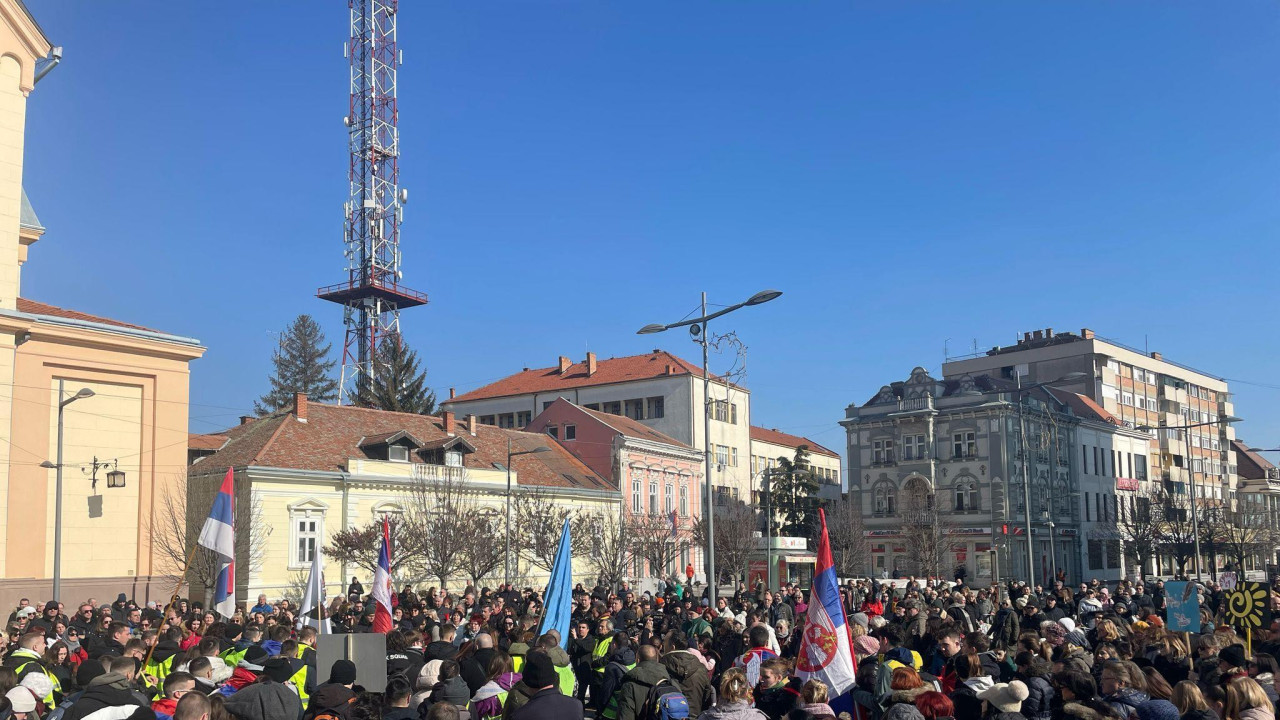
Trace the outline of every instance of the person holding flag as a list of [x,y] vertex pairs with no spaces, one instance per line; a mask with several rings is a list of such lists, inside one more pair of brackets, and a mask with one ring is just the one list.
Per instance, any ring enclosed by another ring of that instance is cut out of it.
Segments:
[[389,536],[389,519],[384,515],[382,540],[378,560],[378,566],[375,572],[371,596],[375,605],[372,632],[387,634],[393,629],[392,615],[392,583],[390,575],[391,551]]
[[806,622],[796,662],[795,674],[802,680],[815,679],[822,681],[827,687],[831,697],[841,696],[854,686],[856,666],[845,612],[839,591],[838,583],[831,552],[824,511],[820,509],[819,516],[821,529],[816,564]]
[[214,597],[213,608],[225,619],[229,619],[235,611],[235,574],[234,551],[235,518],[234,501],[234,469],[229,467],[198,539],[198,546],[208,548],[221,560],[220,567],[214,586]]

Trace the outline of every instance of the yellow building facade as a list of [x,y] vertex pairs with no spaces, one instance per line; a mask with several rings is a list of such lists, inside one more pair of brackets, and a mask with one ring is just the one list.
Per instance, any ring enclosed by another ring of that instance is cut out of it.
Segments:
[[[56,521],[56,469],[41,466],[57,458],[57,412],[60,383],[66,398],[86,388],[94,394],[68,404],[64,411],[61,600],[69,604],[93,597],[108,601],[121,591],[139,600],[158,599],[173,588],[149,534],[158,489],[182,479],[186,457],[189,378],[189,362],[204,353],[198,341],[29,299],[21,295],[21,270],[44,230],[22,188],[27,100],[38,79],[38,63],[48,64],[52,45],[23,5],[15,0],[0,0],[0,435],[0,515],[6,522],[0,536],[0,606],[26,596],[34,602],[51,598]],[[106,472],[124,471],[125,487],[107,489]]]

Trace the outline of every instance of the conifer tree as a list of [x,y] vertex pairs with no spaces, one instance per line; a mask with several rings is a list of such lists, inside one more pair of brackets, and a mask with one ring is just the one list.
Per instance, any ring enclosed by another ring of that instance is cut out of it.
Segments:
[[357,389],[356,406],[392,411],[428,415],[436,412],[436,396],[426,385],[425,371],[420,371],[420,364],[416,354],[398,334],[390,334],[383,338],[378,348],[374,376],[371,380],[362,377]]
[[778,520],[777,534],[784,536],[810,537],[813,529],[817,524],[817,511],[819,504],[817,496],[818,486],[810,467],[807,446],[802,445],[796,449],[794,458],[779,458],[779,467],[772,471],[769,498],[773,513]]
[[294,392],[306,393],[311,400],[329,402],[337,399],[339,384],[331,374],[336,362],[328,357],[332,346],[326,342],[320,326],[308,315],[302,313],[281,334],[279,344],[272,354],[274,370],[269,380],[270,390],[255,402],[254,412],[259,415],[270,414],[292,406]]

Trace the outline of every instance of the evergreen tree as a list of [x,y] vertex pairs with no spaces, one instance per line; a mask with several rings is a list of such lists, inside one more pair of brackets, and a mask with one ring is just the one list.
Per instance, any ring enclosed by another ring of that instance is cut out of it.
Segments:
[[436,412],[436,396],[426,385],[425,371],[420,371],[417,355],[398,334],[390,334],[383,339],[378,348],[374,377],[370,379],[362,377],[358,385],[355,405],[383,410],[428,415]]
[[328,357],[332,346],[327,343],[319,326],[309,315],[301,314],[281,334],[279,345],[272,353],[273,375],[269,378],[270,390],[255,402],[254,412],[259,415],[270,414],[292,406],[294,392],[306,393],[310,399],[324,403],[337,399],[339,384],[330,374],[336,363]]
[[779,457],[779,466],[771,472],[769,501],[773,515],[778,521],[776,535],[794,537],[811,537],[817,524],[818,500],[815,496],[818,490],[818,484],[810,468],[807,446],[802,445],[797,448],[793,458]]

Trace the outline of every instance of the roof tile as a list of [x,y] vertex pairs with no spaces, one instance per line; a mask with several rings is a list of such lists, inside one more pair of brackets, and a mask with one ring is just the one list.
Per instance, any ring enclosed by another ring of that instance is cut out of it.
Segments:
[[700,375],[702,368],[663,350],[656,350],[648,354],[598,360],[596,372],[589,374],[586,362],[572,364],[562,374],[558,366],[525,370],[446,401],[444,405],[483,399],[521,395],[658,378],[663,376]]
[[806,445],[810,454],[822,455],[837,458],[841,457],[837,453],[807,438],[786,433],[773,429],[769,429],[752,425],[750,429],[751,440],[794,448]]

